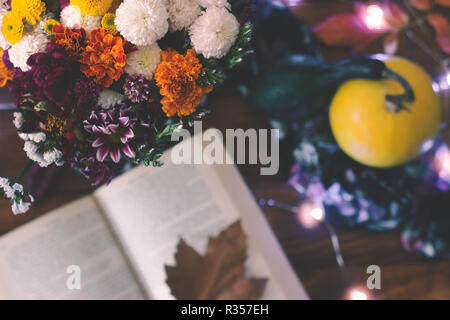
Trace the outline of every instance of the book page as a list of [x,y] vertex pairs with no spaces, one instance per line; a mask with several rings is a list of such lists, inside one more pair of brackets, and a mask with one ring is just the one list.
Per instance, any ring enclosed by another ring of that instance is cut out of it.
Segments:
[[[52,212],[0,238],[0,299],[143,299],[144,295],[126,262],[92,197],[87,197]],[[80,289],[77,289],[77,280],[71,277],[68,285],[69,277],[76,275],[79,270]],[[76,266],[70,269],[68,274],[68,266]]]
[[[247,263],[249,276],[269,278],[263,299],[307,299],[307,296],[288,263],[267,223],[236,169],[234,165],[175,165],[171,163],[168,152],[164,157],[165,165],[161,168],[137,168],[117,179],[108,187],[98,190],[95,196],[125,249],[150,297],[154,299],[174,299],[166,282],[165,265],[175,265],[174,257],[177,245],[181,237],[201,254],[205,253],[209,236],[216,236],[239,218],[243,220],[243,225],[248,237],[249,246]],[[230,189],[240,190],[241,194],[231,196]],[[229,175],[227,181],[221,180],[224,173]],[[222,167],[228,172],[218,172],[217,167]],[[241,197],[237,202],[235,196]],[[260,248],[265,247],[264,252]]]

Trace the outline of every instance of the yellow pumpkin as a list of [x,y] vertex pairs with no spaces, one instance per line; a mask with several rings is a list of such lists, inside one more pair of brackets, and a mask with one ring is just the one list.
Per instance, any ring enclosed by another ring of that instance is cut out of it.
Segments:
[[437,135],[442,121],[442,109],[440,99],[432,88],[432,81],[425,71],[416,64],[404,58],[388,56],[382,56],[388,68],[399,74],[408,81],[415,95],[414,103],[405,103],[407,110],[398,110],[386,99],[386,95],[397,95],[406,92],[399,82],[392,80],[383,80],[377,81],[358,79],[347,81],[339,88],[331,103],[329,116],[333,135],[344,152],[357,161],[368,166],[379,167],[391,167],[405,163],[415,158],[420,154],[423,144]]

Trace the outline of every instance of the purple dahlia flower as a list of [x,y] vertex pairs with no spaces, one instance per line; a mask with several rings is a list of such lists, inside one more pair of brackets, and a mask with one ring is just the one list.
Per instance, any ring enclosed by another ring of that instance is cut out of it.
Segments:
[[79,111],[91,112],[97,105],[99,99],[100,89],[98,85],[91,79],[86,77],[87,76],[82,75],[80,79],[78,79],[75,85],[74,89],[74,93],[77,101],[76,106]]
[[124,86],[124,91],[126,95],[132,102],[137,103],[149,101],[150,97],[150,87],[151,83],[142,75],[132,76],[128,77]]
[[103,182],[109,184],[112,180],[116,174],[114,170],[103,162],[98,162],[95,156],[86,156],[79,152],[77,152],[75,156],[69,161],[72,168],[76,169],[87,179],[91,181],[94,186],[98,185]]
[[135,136],[133,129],[136,120],[130,117],[125,110],[118,110],[114,109],[106,111],[105,110],[93,111],[88,119],[83,122],[84,128],[92,137],[92,147],[97,150],[96,157],[99,162],[104,162],[109,155],[112,161],[117,163],[121,160],[121,153],[132,160],[136,156],[131,144]]

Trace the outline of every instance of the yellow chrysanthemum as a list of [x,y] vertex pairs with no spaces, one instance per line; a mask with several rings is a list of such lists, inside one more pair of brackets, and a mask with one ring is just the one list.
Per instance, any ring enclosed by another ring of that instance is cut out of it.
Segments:
[[101,24],[103,29],[104,29],[108,32],[109,32],[116,35],[117,31],[115,23],[115,19],[116,15],[113,13],[107,13],[102,19]]
[[45,23],[44,28],[46,32],[50,35],[52,35],[54,34],[53,27],[57,25],[61,25],[60,22],[54,19],[48,19]]
[[40,0],[12,0],[11,5],[12,11],[18,15],[22,17],[25,22],[30,25],[34,25],[38,22],[42,20],[42,14],[46,11],[45,3]]
[[113,0],[70,0],[71,5],[78,6],[81,12],[84,14],[91,16],[101,16],[108,12],[108,11],[112,4]]
[[11,44],[17,44],[23,37],[23,32],[24,26],[23,21],[21,16],[10,10],[5,16],[3,20],[2,27],[2,32],[6,40]]

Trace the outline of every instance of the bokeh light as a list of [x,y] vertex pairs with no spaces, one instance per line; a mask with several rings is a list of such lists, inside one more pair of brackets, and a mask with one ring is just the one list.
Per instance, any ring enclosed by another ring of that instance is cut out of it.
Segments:
[[344,297],[345,300],[370,300],[371,296],[367,288],[364,287],[360,285],[356,286],[353,286],[348,289]]
[[297,216],[299,223],[303,226],[307,228],[315,228],[323,222],[325,217],[325,213],[323,207],[313,202],[308,201],[303,203],[298,207]]
[[376,5],[373,4],[368,6],[365,11],[362,18],[368,29],[375,30],[383,29],[387,27],[387,24],[383,10],[380,6]]

